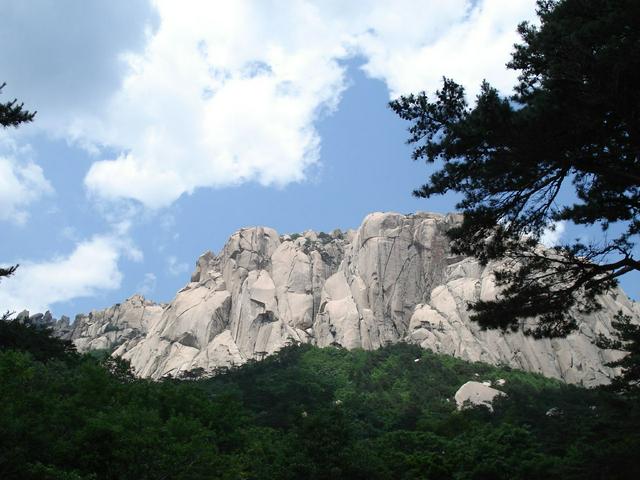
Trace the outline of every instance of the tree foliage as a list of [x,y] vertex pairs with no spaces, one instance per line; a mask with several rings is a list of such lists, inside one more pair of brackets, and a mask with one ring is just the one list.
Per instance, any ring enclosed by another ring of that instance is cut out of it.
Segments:
[[[635,0],[538,0],[539,27],[523,22],[518,28],[523,43],[516,45],[509,68],[519,71],[519,81],[508,99],[484,81],[474,105],[468,106],[463,87],[447,78],[432,100],[424,92],[399,98],[389,105],[403,119],[411,122],[408,143],[414,144],[413,158],[442,164],[414,194],[426,198],[452,191],[463,195],[457,207],[465,214],[462,224],[449,232],[456,252],[475,256],[483,263],[500,260],[495,279],[504,288],[498,300],[476,302],[474,318],[486,327],[519,328],[539,336],[563,336],[577,327],[567,312],[574,307],[587,312],[599,308],[598,295],[615,287],[619,276],[640,268],[636,247],[640,226],[640,31],[640,3]],[[603,240],[589,244],[578,241],[551,249],[542,249],[538,243],[545,229],[559,221],[603,228]],[[537,317],[536,323],[522,321],[527,317]]]
[[9,319],[9,315],[5,313],[0,320],[0,350],[21,350],[28,351],[36,360],[44,362],[51,360],[62,360],[69,361],[76,357],[77,353],[75,347],[71,341],[63,340],[53,336],[51,329],[41,326],[22,322],[15,319]]
[[[37,112],[31,112],[24,109],[24,103],[18,103],[17,99],[13,100],[5,103],[0,103],[0,125],[5,128],[10,127],[16,127],[23,123],[31,122],[34,118]],[[0,86],[0,94],[6,85],[7,84],[3,82]]]
[[619,312],[612,323],[616,330],[614,338],[608,338],[601,335],[598,340],[598,344],[603,348],[622,350],[627,352],[625,356],[607,365],[609,366],[621,368],[621,375],[613,379],[609,388],[615,391],[633,395],[640,395],[640,325],[632,322],[632,318],[628,315]]

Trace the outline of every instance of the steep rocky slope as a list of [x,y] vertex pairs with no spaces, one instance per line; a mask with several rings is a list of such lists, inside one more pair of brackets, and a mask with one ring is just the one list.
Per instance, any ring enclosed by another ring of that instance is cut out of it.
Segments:
[[591,342],[597,334],[610,335],[612,315],[619,310],[638,318],[640,309],[620,291],[603,299],[605,309],[581,319],[579,331],[565,339],[537,340],[517,332],[482,331],[468,319],[467,302],[496,296],[490,265],[485,268],[472,259],[451,255],[445,231],[461,219],[457,215],[374,213],[366,217],[357,231],[284,235],[265,227],[245,228],[233,234],[217,257],[209,251],[199,258],[191,280],[167,306],[156,305],[137,295],[109,309],[78,316],[73,324],[59,333],[74,340],[79,349],[107,348],[130,361],[140,376],[155,378],[201,368],[204,372],[261,358],[292,342],[308,342],[320,346],[337,345],[347,348],[375,349],[389,342],[413,342],[437,352],[446,353],[468,360],[503,364],[586,385],[605,383],[614,372],[604,364],[618,357],[621,352],[599,349]]

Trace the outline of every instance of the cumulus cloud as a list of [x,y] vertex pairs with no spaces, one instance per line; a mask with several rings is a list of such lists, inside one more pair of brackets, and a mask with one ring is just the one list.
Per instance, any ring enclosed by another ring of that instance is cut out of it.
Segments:
[[40,166],[32,162],[20,162],[13,157],[0,156],[0,221],[10,221],[21,225],[25,223],[28,217],[28,207],[42,197],[52,193],[54,189],[45,177]]
[[[385,81],[393,97],[423,90],[431,92],[440,87],[442,76],[453,78],[465,86],[470,97],[478,93],[481,82],[485,79],[504,92],[508,92],[515,83],[518,73],[504,69],[514,43],[520,41],[515,28],[522,20],[534,20],[535,5],[533,1],[487,0],[473,3],[456,1],[433,3],[431,9],[425,7],[425,18],[410,19],[415,12],[409,4],[401,11],[387,2],[376,17],[379,27],[370,30],[359,39],[363,53],[368,60],[363,69],[371,76]],[[398,13],[393,15],[389,9]]]
[[173,2],[157,2],[162,24],[142,55],[132,55],[129,59],[133,71],[113,98],[105,118],[85,133],[99,143],[118,145],[124,153],[115,158],[94,163],[84,180],[90,191],[107,198],[134,198],[151,207],[166,206],[183,194],[204,186],[226,186],[254,180],[266,185],[280,185],[304,179],[305,168],[318,160],[320,140],[313,126],[320,113],[334,108],[344,87],[344,68],[337,62],[347,54],[344,46],[335,41],[322,42],[336,35],[330,26],[314,15],[315,9],[303,3],[292,4],[283,15],[282,26],[270,25],[270,6],[265,2],[192,3],[188,9]]
[[115,146],[122,154],[93,163],[84,181],[89,191],[103,199],[133,198],[152,208],[167,206],[183,194],[200,187],[223,187],[250,181],[276,186],[303,180],[310,166],[319,161],[320,138],[315,128],[318,119],[335,109],[348,82],[343,60],[361,55],[365,60],[363,68],[371,76],[386,81],[392,96],[422,89],[435,90],[444,74],[456,77],[474,92],[484,77],[506,89],[515,77],[505,73],[504,65],[516,40],[515,27],[521,19],[533,17],[533,0],[470,2],[461,0],[423,2],[418,9],[415,2],[361,2],[345,8],[344,2],[294,2],[283,9],[281,4],[270,2],[190,2],[186,4],[157,0],[160,25],[143,52],[126,57],[131,71],[101,117],[78,122],[74,133],[94,143]]
[[4,309],[19,311],[25,309],[35,312],[45,311],[53,304],[79,297],[94,296],[102,290],[110,290],[119,288],[123,276],[118,267],[118,261],[124,255],[128,255],[130,248],[127,243],[116,237],[98,235],[77,244],[72,252],[65,256],[58,256],[43,262],[23,261],[15,275],[2,281],[0,292],[0,305]]

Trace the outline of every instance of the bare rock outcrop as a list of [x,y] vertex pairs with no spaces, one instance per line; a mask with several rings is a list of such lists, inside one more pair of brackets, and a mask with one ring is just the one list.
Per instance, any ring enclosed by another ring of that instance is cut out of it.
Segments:
[[67,335],[81,350],[107,348],[129,360],[139,375],[154,378],[200,369],[207,373],[268,355],[291,343],[304,342],[321,346],[338,345],[347,348],[375,349],[386,344],[403,341],[468,360],[507,365],[586,385],[605,383],[616,373],[605,364],[620,357],[621,352],[599,349],[592,341],[600,334],[610,336],[612,316],[620,310],[640,319],[639,307],[620,291],[604,297],[604,310],[579,318],[580,330],[565,339],[537,340],[517,332],[483,331],[468,319],[467,302],[496,297],[491,265],[483,266],[473,259],[452,255],[445,231],[462,219],[458,216],[418,212],[412,215],[373,213],[366,217],[357,231],[282,235],[267,227],[244,228],[232,235],[218,256],[208,251],[198,259],[191,280],[167,306],[156,305],[138,296],[106,310],[78,316]]

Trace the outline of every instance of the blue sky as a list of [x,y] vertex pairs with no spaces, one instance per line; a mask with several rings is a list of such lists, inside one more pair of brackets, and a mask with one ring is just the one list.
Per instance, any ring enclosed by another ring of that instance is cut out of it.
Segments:
[[[515,75],[505,69],[518,21],[534,18],[534,2],[528,0],[355,2],[347,9],[342,2],[193,2],[0,0],[3,15],[0,19],[0,72],[7,83],[1,101],[16,97],[38,113],[34,124],[0,134],[0,221],[3,231],[1,263],[21,262],[17,275],[0,284],[0,308],[40,310],[50,308],[57,317],[109,306],[139,291],[156,301],[167,301],[187,282],[198,255],[207,250],[218,251],[230,234],[242,226],[267,225],[283,232],[356,228],[366,214],[375,211],[452,211],[456,199],[450,196],[428,200],[414,199],[409,193],[428,175],[427,166],[410,161],[404,124],[386,107],[391,97],[424,89],[433,92],[443,74],[458,79],[473,94],[484,77],[508,94]],[[628,293],[638,298],[637,276],[622,282]]]

